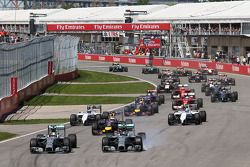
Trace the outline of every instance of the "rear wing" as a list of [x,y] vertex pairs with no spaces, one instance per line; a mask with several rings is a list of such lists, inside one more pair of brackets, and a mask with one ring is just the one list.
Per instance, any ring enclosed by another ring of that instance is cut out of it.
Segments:
[[188,87],[188,84],[179,84],[178,87]]
[[91,110],[100,111],[98,112],[102,113],[102,106],[100,105],[87,105],[87,110]]
[[50,132],[56,132],[59,136],[59,134],[63,136],[65,136],[66,132],[66,128],[64,124],[60,124],[58,125],[48,125],[48,134],[52,133]]
[[61,124],[59,125],[48,125],[48,129],[52,129],[63,130],[65,129],[65,125]]
[[135,128],[135,125],[133,124],[126,124],[125,121],[122,121],[118,123],[118,129],[123,129],[131,131]]

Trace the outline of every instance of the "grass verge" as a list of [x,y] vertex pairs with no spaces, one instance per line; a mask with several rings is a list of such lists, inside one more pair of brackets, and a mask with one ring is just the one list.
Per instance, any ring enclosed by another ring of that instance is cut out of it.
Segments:
[[26,105],[36,106],[49,105],[76,105],[95,104],[126,104],[133,101],[136,98],[134,97],[97,97],[79,96],[38,96],[23,104]]
[[7,139],[12,138],[16,136],[16,134],[14,134],[6,132],[0,132],[0,141],[6,140]]
[[154,89],[154,86],[148,83],[142,82],[138,82],[140,83],[129,83],[109,84],[104,84],[98,85],[100,84],[82,85],[58,85],[54,85],[46,90],[47,93],[54,93],[73,94],[129,94],[144,93],[149,89]]
[[14,125],[29,124],[56,124],[65,123],[69,121],[69,119],[65,118],[61,118],[63,119],[38,119],[22,120],[12,120],[6,121],[2,124],[9,125]]
[[137,79],[125,76],[123,76],[111,74],[99,72],[90,71],[84,70],[80,70],[79,73],[80,73],[80,77],[74,80],[71,81],[74,82],[114,82],[129,81],[133,81],[137,80]]

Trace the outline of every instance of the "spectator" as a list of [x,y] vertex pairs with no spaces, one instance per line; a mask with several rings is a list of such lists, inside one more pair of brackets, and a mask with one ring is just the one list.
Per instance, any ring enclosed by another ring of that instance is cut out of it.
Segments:
[[250,61],[250,52],[247,52],[247,62],[249,65]]
[[244,56],[242,60],[243,65],[246,65],[246,57]]
[[238,65],[240,64],[240,60],[239,56],[237,56],[236,61]]

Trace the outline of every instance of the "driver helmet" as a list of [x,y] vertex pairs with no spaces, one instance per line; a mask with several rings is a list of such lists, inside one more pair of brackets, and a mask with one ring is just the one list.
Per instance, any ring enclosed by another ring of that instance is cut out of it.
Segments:
[[56,135],[57,137],[56,132],[51,132],[50,135],[50,137],[56,137]]
[[87,110],[87,113],[91,113],[91,110]]
[[142,97],[139,102],[140,103],[144,103],[144,99]]

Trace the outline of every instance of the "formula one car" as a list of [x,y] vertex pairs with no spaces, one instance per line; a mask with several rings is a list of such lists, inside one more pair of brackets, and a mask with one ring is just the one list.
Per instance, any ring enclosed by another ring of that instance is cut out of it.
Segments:
[[236,102],[237,99],[238,101],[238,93],[237,91],[233,91],[232,93],[231,88],[232,87],[221,87],[218,92],[214,93],[211,94],[211,101],[212,103],[217,101],[226,102],[233,101],[231,102]]
[[173,82],[178,83],[180,83],[180,78],[179,77],[175,75],[170,75],[172,76],[163,76],[161,79],[161,83],[162,85],[165,81],[166,83],[166,80],[173,80]]
[[67,137],[65,127],[64,125],[49,125],[48,128],[48,134],[38,134],[36,138],[32,138],[30,141],[30,152],[33,153],[49,152],[47,153],[63,152],[67,153],[71,152],[72,148],[76,148],[77,146],[77,139],[76,134],[69,134]]
[[174,80],[172,79],[167,79],[159,85],[157,87],[157,92],[160,93],[160,92],[163,93],[161,92],[167,93],[171,93],[173,89],[174,90],[177,89],[179,84],[179,82],[174,82]]
[[186,70],[182,67],[177,67],[177,69],[175,70],[173,70],[173,74],[179,76],[188,76],[192,75],[192,71],[190,70]]
[[148,89],[147,94],[146,96],[150,98],[151,102],[155,102],[159,105],[166,103],[165,102],[165,96],[163,95],[158,95],[157,90],[149,90]]
[[145,133],[139,133],[136,135],[134,130],[131,130],[131,128],[132,124],[129,125],[125,123],[119,123],[119,127],[117,133],[112,134],[114,135],[107,136],[102,138],[102,151],[105,152],[119,151],[120,152],[134,151],[139,152],[143,151],[143,139],[142,135],[145,136]]
[[201,88],[201,92],[205,92],[207,88],[211,87],[211,85],[218,84],[216,85],[220,85],[220,83],[216,81],[218,80],[215,78],[210,78],[206,81],[208,82],[202,83]]
[[118,127],[118,119],[115,117],[116,113],[114,112],[103,112],[103,117],[99,120],[93,123],[92,126],[92,134],[94,135],[111,134],[115,132],[113,131],[116,131]]
[[112,66],[109,67],[109,72],[128,72],[128,67],[122,66],[121,64],[117,63],[113,63]]
[[203,99],[201,98],[194,99],[193,97],[186,96],[185,98],[175,99],[172,101],[172,109],[175,110],[179,109],[180,107],[184,105],[188,105],[193,108],[198,110],[198,109],[203,107]]
[[159,68],[153,66],[147,65],[145,66],[147,67],[142,68],[142,73],[145,74],[158,74],[159,72]]
[[151,101],[150,97],[144,96],[140,96],[135,99],[135,102],[128,106],[125,106],[124,109],[124,115],[127,116],[132,116],[134,115],[139,116],[152,115],[159,112],[158,104]]
[[172,99],[186,98],[184,97],[188,96],[193,96],[191,97],[195,98],[195,90],[193,89],[189,89],[187,84],[179,84],[178,87],[178,89],[172,91],[171,96]]
[[207,76],[200,73],[201,72],[197,72],[195,73],[190,76],[189,75],[188,81],[191,83],[196,82],[194,83],[205,82],[207,81]]
[[92,123],[97,121],[97,120],[101,119],[101,115],[102,111],[101,109],[101,105],[87,105],[87,111],[83,112],[80,112],[76,114],[71,114],[70,119],[70,125],[73,126],[79,125],[83,124],[85,126],[92,125]]
[[199,68],[198,71],[199,72],[203,73],[201,74],[210,75],[218,75],[218,71],[215,69],[211,69],[206,66],[201,66],[200,70]]
[[193,124],[193,123],[197,125],[201,124],[202,122],[206,122],[206,112],[204,111],[194,110],[188,107],[184,107],[173,113],[170,113],[168,116],[168,123],[170,126],[180,124],[185,125],[189,124]]
[[162,69],[162,70],[158,75],[158,79],[161,79],[163,77],[168,77],[172,75],[172,71],[168,69]]
[[213,82],[215,83],[211,83],[208,88],[207,86],[205,89],[205,96],[210,96],[212,94],[217,94],[223,86],[222,86],[220,82]]
[[235,79],[227,76],[226,74],[219,74],[219,76],[218,81],[221,82],[222,85],[227,86],[231,86],[229,85],[235,86]]

